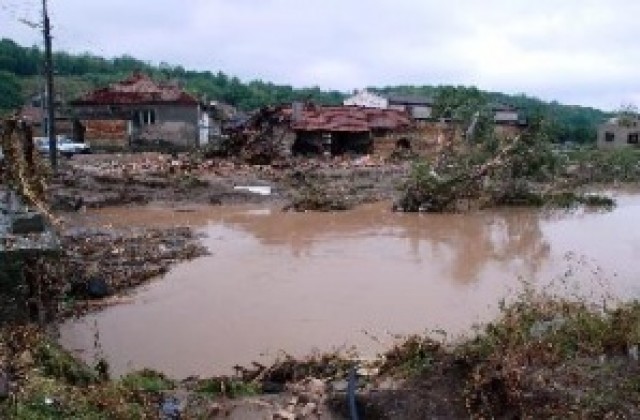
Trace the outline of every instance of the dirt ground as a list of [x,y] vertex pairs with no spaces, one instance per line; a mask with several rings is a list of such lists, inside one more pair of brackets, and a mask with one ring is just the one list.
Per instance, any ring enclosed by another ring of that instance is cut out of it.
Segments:
[[[249,165],[221,159],[206,159],[191,155],[172,156],[158,153],[139,153],[141,154],[78,155],[62,162],[58,175],[53,177],[48,190],[48,198],[55,211],[75,211],[83,207],[96,208],[116,205],[139,204],[161,201],[219,205],[268,202],[282,204],[284,208],[307,210],[299,203],[311,200],[315,210],[335,210],[327,202],[339,202],[341,207],[348,208],[361,203],[392,199],[397,195],[399,187],[409,172],[409,163],[390,164],[367,157],[292,160],[285,163],[269,165]],[[242,187],[268,187],[268,191],[254,192]]]

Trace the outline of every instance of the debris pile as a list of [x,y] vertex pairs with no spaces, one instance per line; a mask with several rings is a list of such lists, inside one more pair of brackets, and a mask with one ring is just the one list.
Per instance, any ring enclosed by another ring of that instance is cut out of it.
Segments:
[[244,162],[254,165],[268,165],[276,160],[288,157],[290,153],[285,137],[289,134],[287,129],[289,122],[287,118],[282,112],[282,107],[265,107],[253,115],[242,125],[232,130],[222,141],[219,149],[211,152],[211,154],[227,157],[235,157]]
[[[174,262],[191,259],[208,254],[207,249],[199,243],[199,238],[188,228],[173,228],[169,229],[146,229],[119,231],[114,229],[104,230],[80,230],[67,232],[62,237],[62,243],[65,251],[60,261],[67,275],[68,283],[63,285],[61,292],[76,299],[102,299],[117,293],[125,292],[155,277],[165,274]],[[75,310],[82,309],[82,301],[78,301],[80,308],[76,306],[68,309]]]

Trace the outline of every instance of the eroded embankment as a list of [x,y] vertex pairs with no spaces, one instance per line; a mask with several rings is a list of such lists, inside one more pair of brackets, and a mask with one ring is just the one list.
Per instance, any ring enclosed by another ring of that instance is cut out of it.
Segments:
[[615,309],[603,309],[582,303],[529,294],[505,309],[499,319],[483,328],[477,337],[450,346],[428,337],[410,337],[378,359],[364,364],[343,355],[317,356],[302,360],[284,359],[272,365],[238,369],[236,376],[176,381],[149,370],[131,374],[117,380],[108,380],[108,366],[101,360],[92,368],[80,364],[33,326],[5,328],[0,335],[0,412],[7,418],[78,418],[93,417],[124,418],[165,415],[167,419],[180,415],[186,418],[240,418],[249,414],[282,418],[341,418],[349,413],[349,395],[353,391],[356,411],[364,418],[423,418],[427,416],[500,418],[543,417],[634,418],[639,415],[640,397],[638,353],[640,316],[640,306],[636,303],[618,305]]

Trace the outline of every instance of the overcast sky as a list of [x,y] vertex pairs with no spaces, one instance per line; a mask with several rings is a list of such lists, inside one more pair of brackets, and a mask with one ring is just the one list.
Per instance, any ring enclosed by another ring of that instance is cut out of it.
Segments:
[[[256,79],[300,87],[315,86],[347,92],[360,87],[405,84],[462,84],[505,93],[524,93],[544,99],[611,110],[626,102],[640,105],[640,78],[636,67],[640,61],[640,43],[637,38],[640,2],[625,0],[439,0],[91,0],[50,0],[55,48],[73,52],[88,52],[109,57],[127,54],[154,63],[163,61],[190,69],[222,71],[246,81]],[[24,45],[42,44],[40,33],[19,20],[39,21],[40,17],[39,0],[0,0],[0,37],[9,37]]]

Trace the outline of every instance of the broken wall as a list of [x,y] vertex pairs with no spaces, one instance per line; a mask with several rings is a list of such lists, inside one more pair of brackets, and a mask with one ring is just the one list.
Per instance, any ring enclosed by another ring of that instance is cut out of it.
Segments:
[[374,137],[374,155],[386,158],[390,157],[398,148],[403,147],[404,148],[407,142],[411,151],[417,155],[426,156],[432,154],[442,145],[453,143],[458,143],[464,141],[464,131],[461,123],[449,122],[429,121],[431,122],[423,122],[417,126],[409,130],[397,131],[392,131],[382,135],[378,135]]

